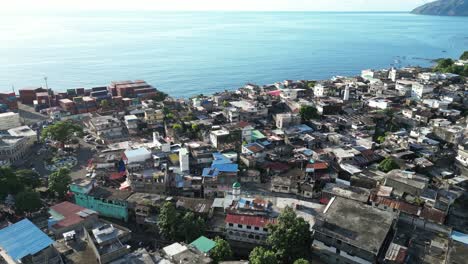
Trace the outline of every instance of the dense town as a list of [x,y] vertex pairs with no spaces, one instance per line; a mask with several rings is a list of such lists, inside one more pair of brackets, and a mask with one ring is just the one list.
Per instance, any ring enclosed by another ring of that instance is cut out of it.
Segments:
[[432,68],[411,67],[379,70],[363,70],[359,77],[336,76],[324,81],[288,80],[268,85],[248,84],[239,89],[184,99],[173,98],[142,80],[114,82],[102,87],[68,89],[64,93],[50,90],[45,79],[45,87],[23,88],[16,92],[0,94],[0,162],[0,263],[140,263],[151,264],[182,263],[266,264],[275,263],[387,263],[392,264],[415,263],[465,263],[468,256],[468,96],[468,84],[463,74],[448,73],[443,67],[467,67],[468,61],[462,59]]

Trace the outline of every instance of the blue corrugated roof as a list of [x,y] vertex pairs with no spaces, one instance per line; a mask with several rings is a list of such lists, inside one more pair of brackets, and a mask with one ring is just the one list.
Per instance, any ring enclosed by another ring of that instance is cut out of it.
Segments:
[[203,177],[214,177],[218,176],[219,172],[219,170],[211,168],[204,168],[202,174]]
[[219,170],[221,172],[237,172],[238,170],[238,164],[212,164],[211,168]]
[[0,245],[13,259],[17,261],[28,255],[36,253],[46,248],[55,242],[50,238],[43,232],[31,222],[27,219],[23,220],[5,228],[0,231]]
[[462,232],[453,231],[451,236],[453,240],[463,243],[467,245],[468,245],[468,234],[460,233]]
[[212,163],[213,165],[218,164],[222,164],[233,163],[228,158],[221,153],[217,152],[218,153],[213,153],[213,157],[214,159]]

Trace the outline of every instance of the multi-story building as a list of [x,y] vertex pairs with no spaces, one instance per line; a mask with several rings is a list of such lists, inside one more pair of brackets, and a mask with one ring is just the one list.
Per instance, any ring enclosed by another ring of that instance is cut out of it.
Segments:
[[351,200],[339,197],[334,197],[329,202],[323,213],[323,217],[317,218],[314,226],[313,249],[313,253],[326,263],[355,264],[364,264],[381,263],[378,261],[384,257],[392,237],[392,228],[394,216],[392,212],[385,211]]
[[10,164],[26,156],[28,152],[30,145],[28,139],[25,137],[19,136],[21,137],[11,136],[0,136],[0,162],[6,164]]
[[114,218],[125,221],[128,221],[128,203],[126,199],[132,194],[131,192],[96,186],[95,181],[86,179],[74,182],[75,183],[70,184],[70,190],[74,195],[75,203],[80,206],[96,211],[101,215]]
[[138,133],[138,128],[140,121],[136,115],[127,115],[124,117],[124,121],[126,126],[129,133],[129,134],[134,135]]
[[99,116],[101,117],[96,117],[89,120],[87,124],[93,134],[97,136],[102,139],[108,139],[117,138],[121,137],[123,133],[122,124],[118,119],[110,116]]
[[252,243],[253,244],[265,244],[266,239],[268,235],[268,225],[276,223],[275,219],[264,216],[249,215],[227,214],[225,221],[226,237],[230,240]]
[[158,126],[163,124],[164,118],[164,112],[160,109],[155,109],[150,108],[143,110],[145,111],[144,120],[147,124],[149,128],[154,128]]
[[426,84],[417,82],[412,83],[411,96],[412,97],[419,100],[423,98],[425,94],[426,95],[432,93],[434,89],[434,86],[430,84]]
[[21,127],[12,128],[8,130],[8,132],[11,136],[18,137],[24,137],[26,138],[28,142],[26,143],[30,146],[31,146],[36,142],[38,141],[38,136],[37,132],[31,129],[30,127],[26,126],[19,126]]
[[275,118],[276,126],[277,128],[282,129],[291,126],[297,125],[301,123],[301,117],[297,114],[287,113],[284,113],[280,114],[276,114]]

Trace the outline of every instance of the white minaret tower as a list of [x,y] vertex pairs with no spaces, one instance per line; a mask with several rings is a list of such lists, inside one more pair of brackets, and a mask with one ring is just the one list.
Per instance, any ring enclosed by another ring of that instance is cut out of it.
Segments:
[[349,99],[350,93],[349,86],[346,86],[345,88],[343,100],[346,101],[350,100]]
[[241,192],[241,186],[239,182],[235,182],[232,186],[233,191],[232,189],[233,199],[235,201],[239,201]]

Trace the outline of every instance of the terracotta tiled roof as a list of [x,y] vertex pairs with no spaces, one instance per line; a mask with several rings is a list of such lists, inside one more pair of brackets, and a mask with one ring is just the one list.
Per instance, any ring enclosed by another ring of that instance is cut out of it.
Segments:
[[316,170],[327,169],[328,169],[328,163],[326,162],[318,162],[311,164],[307,164],[307,168],[310,169],[308,168],[312,169],[312,168]]
[[76,214],[84,210],[86,210],[86,208],[77,205],[69,202],[63,202],[58,204],[51,207],[49,208],[52,210],[63,216],[64,218],[56,223],[54,226],[56,228],[61,228],[70,226],[78,223],[86,219]]
[[225,219],[225,222],[228,223],[239,224],[253,226],[263,227],[267,225],[268,224],[272,224],[277,223],[275,219],[268,218],[260,216],[242,215],[240,215],[228,214]]
[[436,209],[425,207],[421,210],[420,217],[440,224],[443,224],[445,221],[446,214],[442,211]]

